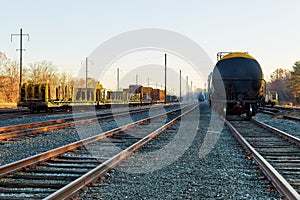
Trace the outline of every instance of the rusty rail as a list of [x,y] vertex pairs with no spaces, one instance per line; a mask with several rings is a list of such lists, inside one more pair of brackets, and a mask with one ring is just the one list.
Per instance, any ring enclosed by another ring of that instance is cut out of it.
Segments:
[[96,180],[110,169],[117,165],[120,162],[131,154],[142,146],[150,141],[158,135],[169,127],[173,125],[176,121],[190,112],[195,109],[198,105],[196,105],[189,110],[185,112],[179,116],[175,118],[163,126],[154,131],[147,136],[142,139],[121,152],[92,170],[81,177],[70,183],[64,187],[49,196],[45,198],[45,200],[64,199],[73,197],[79,190],[85,187],[90,183]]
[[[300,195],[298,193],[279,173],[275,168],[258,153],[242,136],[233,126],[230,122],[223,118],[223,119],[234,135],[243,147],[251,156],[257,163],[261,169],[264,173],[269,179],[278,191],[287,199],[296,199],[294,200],[300,199]],[[270,125],[269,127],[268,125],[268,129],[271,129]],[[262,122],[260,126],[263,126]]]
[[300,139],[297,137],[291,135],[285,132],[275,128],[262,122],[258,121],[254,119],[251,119],[252,122],[264,128],[265,129],[269,130],[274,133],[284,138],[300,147]]
[[[88,123],[96,122],[98,120],[102,119],[106,119],[112,117],[111,113],[107,114],[103,114],[97,115],[89,115],[73,118],[69,118],[53,120],[34,123],[23,124],[19,125],[13,126],[0,127],[0,141],[7,140],[12,138],[26,135],[31,134],[35,134],[47,132],[52,130],[56,130],[71,127],[76,125],[80,125]],[[114,113],[113,112],[113,117],[121,116],[128,113],[128,111],[122,111]],[[147,109],[139,109],[139,110],[131,112],[131,113],[136,112],[142,112],[146,110]]]
[[66,152],[77,148],[86,144],[100,140],[104,138],[117,132],[123,131],[134,126],[147,122],[152,119],[167,115],[169,113],[174,112],[181,109],[176,109],[160,115],[158,115],[140,120],[136,122],[133,122],[129,124],[99,134],[70,144],[39,154],[11,163],[4,165],[0,167],[0,177],[3,177],[9,174],[27,167],[46,160],[59,155]]

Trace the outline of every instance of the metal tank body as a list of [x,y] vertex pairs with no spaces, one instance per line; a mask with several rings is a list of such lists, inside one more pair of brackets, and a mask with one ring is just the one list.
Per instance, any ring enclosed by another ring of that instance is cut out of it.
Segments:
[[228,113],[241,114],[245,113],[250,112],[248,117],[255,115],[256,111],[257,104],[260,100],[261,96],[261,91],[264,83],[262,70],[258,62],[253,57],[246,53],[238,52],[233,52],[235,53],[230,53],[220,58],[215,67],[213,71],[212,80],[212,84],[213,90],[212,99],[217,102],[226,102],[226,110]]

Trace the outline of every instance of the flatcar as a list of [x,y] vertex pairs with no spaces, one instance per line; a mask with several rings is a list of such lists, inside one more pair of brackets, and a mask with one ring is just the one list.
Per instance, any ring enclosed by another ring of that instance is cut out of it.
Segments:
[[257,113],[257,107],[261,102],[265,86],[265,82],[263,78],[263,74],[260,65],[255,58],[247,53],[243,52],[232,52],[226,53],[221,51],[218,55],[218,61],[215,66],[211,77],[211,81],[209,95],[209,100],[216,110],[223,113],[228,114],[240,115],[245,114],[248,119],[249,119]]
[[[18,107],[25,107],[29,108],[31,113],[43,111],[49,111],[61,109],[71,109],[75,106],[94,106],[98,108],[105,108],[113,106],[125,106],[123,105],[136,106],[147,105],[164,102],[165,99],[164,94],[164,90],[154,89],[151,87],[144,87],[141,85],[130,85],[128,89],[124,89],[116,91],[105,89],[99,82],[95,87],[89,88],[79,88],[67,85],[61,86],[52,86],[47,83],[43,84],[23,83],[20,92],[21,95],[18,103]],[[173,95],[171,96],[167,95],[167,102],[178,102],[177,97]]]
[[70,108],[74,106],[86,106],[97,105],[105,103],[104,89],[99,82],[95,88],[79,88],[68,86],[52,86],[47,83],[39,84],[27,83],[23,83],[21,87],[21,95],[18,103],[18,107],[25,107],[29,108],[31,113],[38,112],[43,110],[50,111],[57,109],[66,109]]

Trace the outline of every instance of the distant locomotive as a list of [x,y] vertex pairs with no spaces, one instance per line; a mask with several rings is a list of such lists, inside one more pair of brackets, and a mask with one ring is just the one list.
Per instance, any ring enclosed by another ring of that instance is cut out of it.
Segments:
[[237,115],[246,114],[247,118],[249,119],[257,113],[257,107],[261,102],[263,96],[264,88],[264,83],[262,70],[259,64],[256,59],[247,53],[238,52],[226,53],[222,52],[218,54],[218,61],[210,77],[211,81],[209,91],[209,99],[210,103],[213,103],[215,108],[219,111],[223,112],[227,114],[233,114]]
[[276,91],[266,91],[265,96],[264,102],[262,104],[263,106],[267,105],[271,105],[269,106],[274,107],[277,103],[278,105],[278,92]]
[[201,93],[199,93],[198,96],[198,102],[203,102],[205,99],[204,95]]
[[[59,109],[70,109],[75,106],[94,106],[98,108],[104,108],[114,106],[119,106],[126,105],[133,106],[146,105],[165,102],[164,90],[154,89],[150,87],[145,87],[141,85],[130,85],[128,89],[118,90],[120,91],[106,90],[99,82],[95,87],[89,88],[79,88],[67,85],[63,86],[52,86],[48,84],[41,84],[23,83],[21,87],[20,98],[18,103],[18,107],[26,107],[30,109],[31,113],[38,112],[43,110],[48,111]],[[167,95],[167,102],[177,102],[178,100],[176,96],[172,95]]]

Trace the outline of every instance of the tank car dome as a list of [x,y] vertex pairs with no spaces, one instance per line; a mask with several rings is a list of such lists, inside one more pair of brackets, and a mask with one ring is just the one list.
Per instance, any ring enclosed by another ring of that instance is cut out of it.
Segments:
[[256,59],[247,53],[241,52],[234,52],[230,53],[222,57],[220,60],[224,60],[226,59],[240,57],[245,58],[249,58],[255,60],[256,60]]

